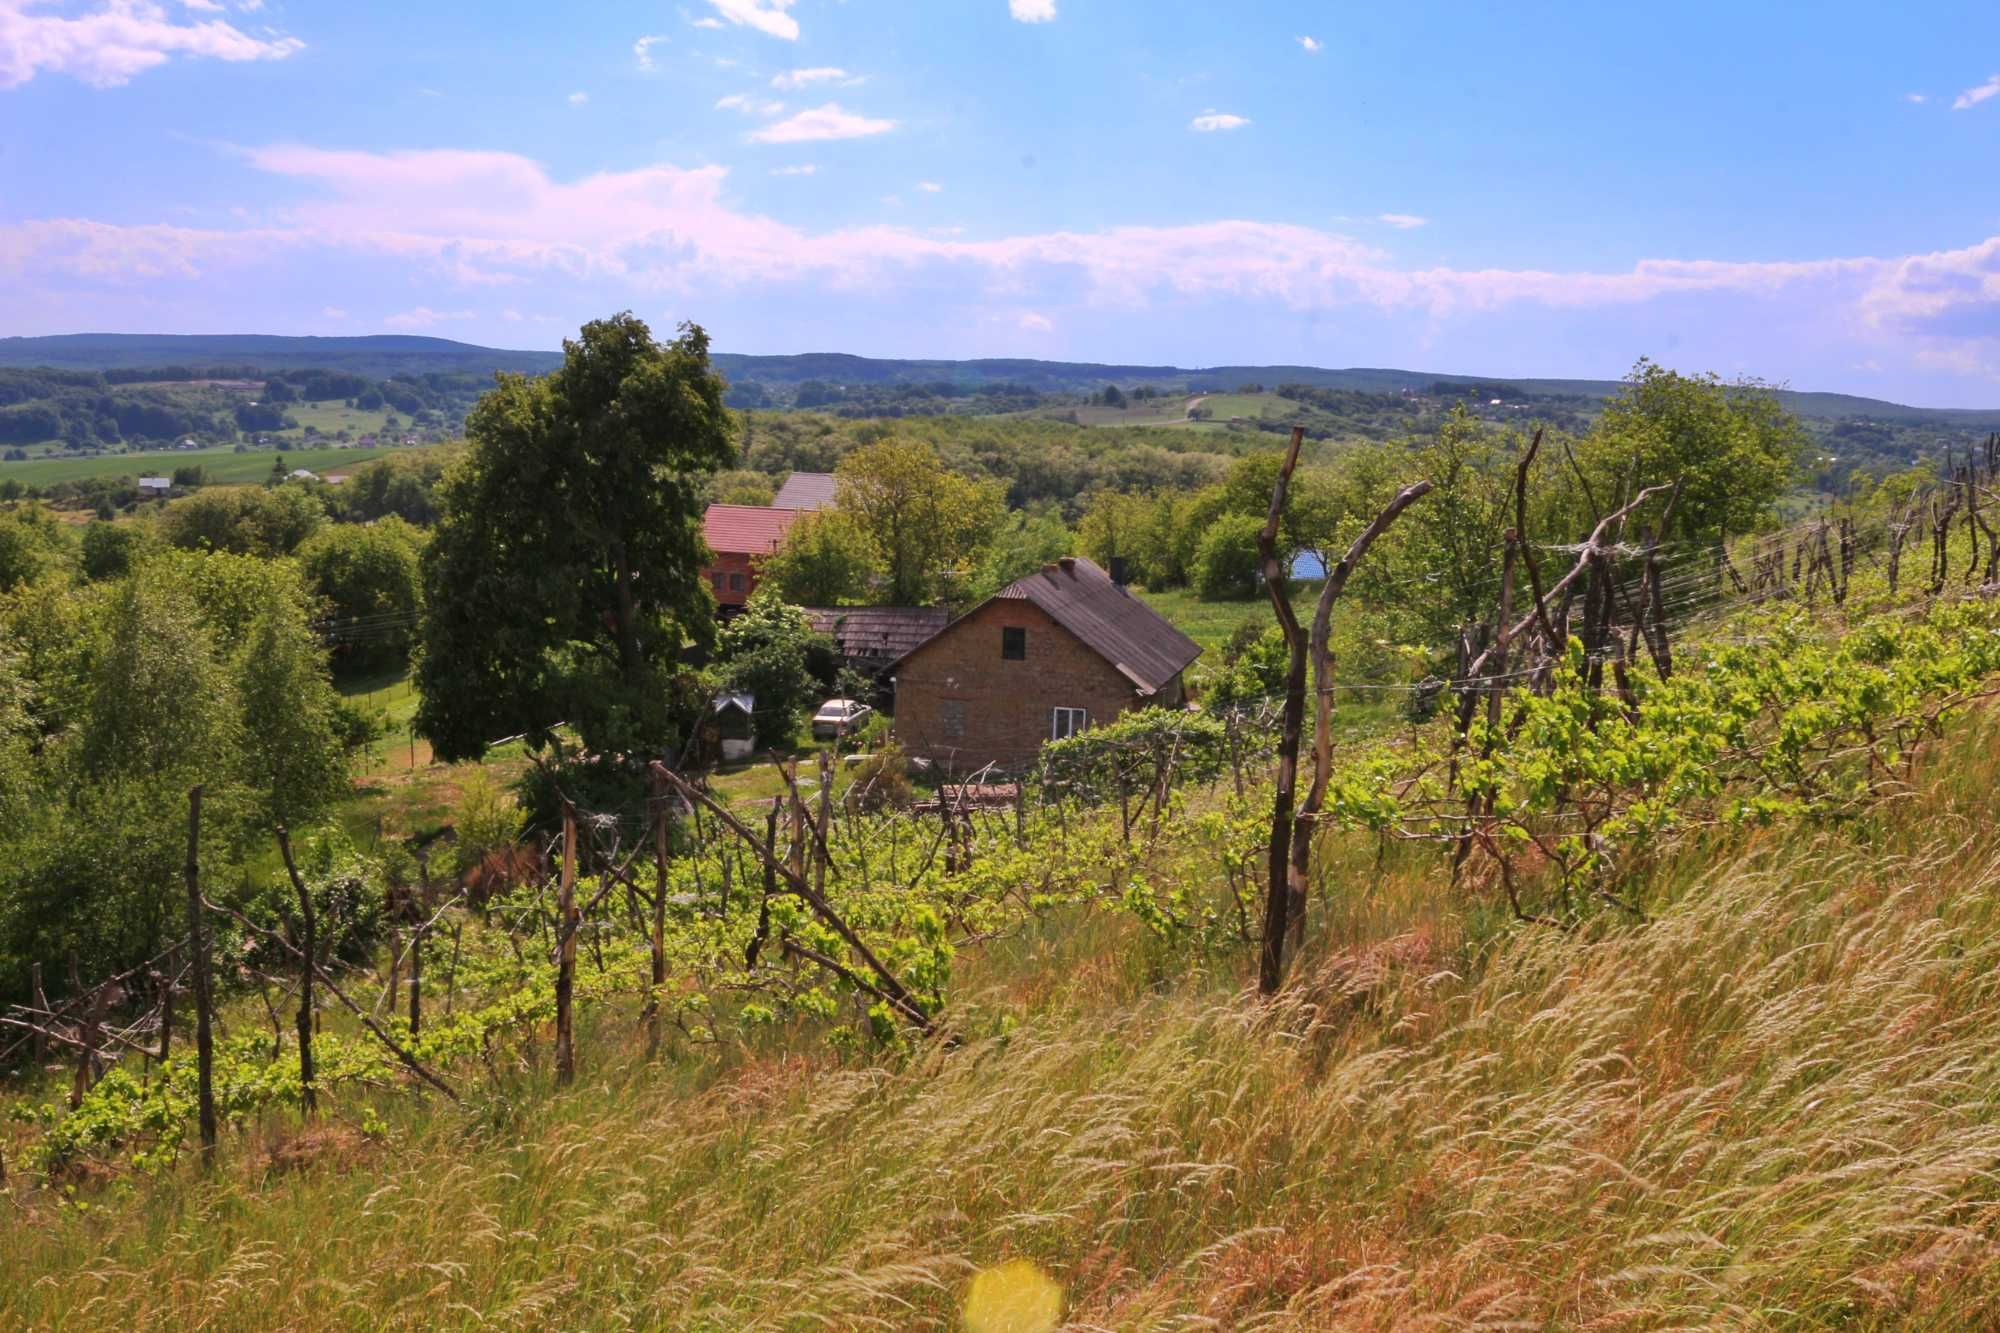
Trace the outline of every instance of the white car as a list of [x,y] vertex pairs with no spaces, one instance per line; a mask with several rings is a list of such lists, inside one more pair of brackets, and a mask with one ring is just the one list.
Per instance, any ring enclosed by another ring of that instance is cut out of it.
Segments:
[[818,741],[849,735],[860,729],[875,710],[867,704],[852,699],[832,699],[823,703],[812,719],[812,735]]

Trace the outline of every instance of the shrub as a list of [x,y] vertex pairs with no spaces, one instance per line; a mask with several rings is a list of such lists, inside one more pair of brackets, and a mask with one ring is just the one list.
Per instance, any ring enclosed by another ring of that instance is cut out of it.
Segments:
[[1257,542],[1263,521],[1245,514],[1224,514],[1213,521],[1203,533],[1195,557],[1195,578],[1198,594],[1204,600],[1246,599],[1257,592],[1260,566]]

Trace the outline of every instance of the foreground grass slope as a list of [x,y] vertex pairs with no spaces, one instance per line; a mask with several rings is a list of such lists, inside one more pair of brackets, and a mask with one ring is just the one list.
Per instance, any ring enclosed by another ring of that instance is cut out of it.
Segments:
[[1005,1258],[1029,1257],[1065,1283],[1073,1327],[1981,1327],[2000,1317],[2000,1223],[1991,1175],[2000,1149],[2000,862],[1993,724],[1976,718],[1934,756],[1916,793],[1839,828],[1798,827],[1688,851],[1649,872],[1645,926],[1602,921],[1578,933],[1502,927],[1477,884],[1449,890],[1431,862],[1357,837],[1332,851],[1332,896],[1286,995],[1268,1007],[1239,992],[1243,959],[1158,954],[1131,922],[1052,923],[968,958],[962,1043],[866,1061],[774,1036],[762,1051],[645,1064],[622,1024],[587,1036],[585,1075],[569,1093],[548,1093],[546,1069],[513,1072],[468,1115],[392,1095],[347,1103],[309,1135],[280,1120],[236,1143],[214,1181],[184,1174],[72,1208],[38,1195],[0,1233],[0,1326],[948,1328],[969,1274]]

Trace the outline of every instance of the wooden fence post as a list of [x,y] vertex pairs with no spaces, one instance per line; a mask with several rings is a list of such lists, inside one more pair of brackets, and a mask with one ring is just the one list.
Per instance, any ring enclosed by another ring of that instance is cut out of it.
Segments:
[[200,889],[198,857],[202,786],[197,785],[190,789],[187,851],[184,874],[188,898],[189,936],[193,992],[195,1001],[198,1090],[198,1119],[203,1170],[213,1169],[219,1136],[213,1086],[212,999],[210,985],[210,964]]
[[555,992],[556,1014],[556,1076],[559,1086],[573,1082],[575,1071],[573,1016],[573,996],[576,948],[577,915],[574,890],[576,867],[576,814],[573,806],[566,799],[563,803],[563,847],[558,901],[557,972]]
[[[654,773],[651,780],[655,806],[653,834],[656,881],[650,937],[650,982],[646,1007],[648,1059],[656,1058],[660,1041],[660,1012],[666,975],[664,942],[667,889],[669,793],[663,779]],[[725,857],[723,864],[723,906],[726,913],[728,892],[728,862]]]
[[[31,964],[31,984],[35,1005],[44,1014],[50,1012],[50,1007],[44,990],[41,964],[37,962]],[[33,1035],[33,1058],[38,1068],[46,1062],[47,1052],[47,1043],[45,1034],[38,1026]]]
[[316,916],[311,894],[297,869],[285,826],[281,823],[275,827],[276,839],[297,899],[301,920],[301,951],[304,958],[300,982],[300,1002],[296,1020],[301,1086],[300,1104],[303,1115],[309,1118],[316,1114],[316,1081],[314,1057],[314,971],[317,957]]

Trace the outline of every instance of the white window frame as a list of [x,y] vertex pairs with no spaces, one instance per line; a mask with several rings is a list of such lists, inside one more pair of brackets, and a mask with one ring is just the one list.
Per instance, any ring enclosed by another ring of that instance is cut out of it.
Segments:
[[[1089,720],[1087,709],[1058,706],[1052,709],[1051,739],[1059,741],[1075,736],[1088,728]],[[1064,729],[1066,722],[1069,729]]]

